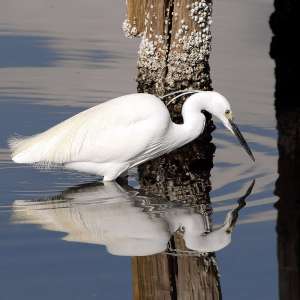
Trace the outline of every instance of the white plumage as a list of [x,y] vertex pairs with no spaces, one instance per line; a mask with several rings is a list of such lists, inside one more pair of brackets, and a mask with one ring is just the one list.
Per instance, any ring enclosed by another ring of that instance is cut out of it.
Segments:
[[232,127],[229,122],[231,117],[230,106],[226,99],[216,92],[198,92],[188,98],[183,107],[184,124],[180,125],[173,123],[170,118],[168,110],[162,101],[158,97],[148,94],[132,94],[116,98],[86,110],[41,133],[30,137],[20,138],[13,137],[9,141],[9,145],[12,151],[12,159],[17,163],[27,163],[52,165],[53,164],[60,164],[67,168],[104,176],[104,180],[113,180],[126,170],[143,162],[171,151],[191,141],[201,134],[205,125],[205,117],[200,111],[204,109],[215,115],[232,131]]

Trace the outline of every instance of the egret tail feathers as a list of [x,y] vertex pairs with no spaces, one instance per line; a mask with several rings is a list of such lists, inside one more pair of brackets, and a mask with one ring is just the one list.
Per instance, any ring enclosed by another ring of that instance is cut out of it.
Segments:
[[[40,167],[46,168],[54,166],[61,162],[55,160],[55,156],[53,152],[48,150],[52,150],[55,143],[52,143],[55,141],[48,141],[44,138],[43,134],[38,134],[33,136],[27,137],[16,136],[12,137],[8,140],[8,144],[11,151],[11,157],[14,162],[19,163],[25,163],[34,164]],[[49,152],[52,152],[52,158],[51,156]]]
[[32,163],[36,162],[36,159],[34,159],[34,155],[32,155],[32,149],[35,143],[35,137],[37,136],[25,137],[17,136],[13,136],[8,140],[8,144],[11,151],[11,157],[14,162],[19,163]]
[[11,151],[11,157],[14,162],[19,163],[36,163],[40,162],[42,156],[38,154],[37,146],[41,147],[37,141],[39,135],[35,135],[29,137],[15,136],[11,137],[8,141],[8,144]]

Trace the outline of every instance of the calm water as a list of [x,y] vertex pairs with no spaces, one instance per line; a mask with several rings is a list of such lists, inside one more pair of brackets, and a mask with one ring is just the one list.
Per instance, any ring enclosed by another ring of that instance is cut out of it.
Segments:
[[[77,189],[69,188],[94,181],[96,177],[58,170],[39,170],[10,163],[6,140],[13,133],[29,135],[45,129],[85,108],[117,96],[135,91],[135,70],[138,41],[125,39],[120,29],[124,16],[123,1],[89,1],[77,0],[70,5],[68,0],[54,1],[27,0],[25,5],[16,0],[4,0],[0,5],[0,121],[0,300],[31,299],[132,299],[131,256],[164,252],[171,233],[191,221],[200,232],[185,232],[185,240],[193,251],[201,251],[199,236],[204,229],[202,217],[193,210],[180,206],[159,206],[159,213],[154,215],[145,210],[145,202],[154,200],[138,194],[131,187],[138,187],[134,169],[130,175],[129,186],[107,185],[90,185]],[[234,140],[217,122],[218,129],[213,134],[217,149],[211,178],[213,189],[211,193],[214,212],[213,219],[215,224],[222,224],[227,214],[237,206],[236,200],[244,194],[252,179],[257,178],[252,194],[247,198],[247,206],[241,210],[231,243],[216,253],[224,299],[277,299],[278,292],[275,224],[276,214],[273,204],[277,200],[273,193],[277,172],[277,155],[273,95],[274,90],[273,63],[268,54],[271,35],[267,21],[273,9],[271,0],[257,1],[227,1],[214,4],[214,42],[211,63],[214,88],[230,98],[237,121],[255,153],[257,163],[253,166]]]

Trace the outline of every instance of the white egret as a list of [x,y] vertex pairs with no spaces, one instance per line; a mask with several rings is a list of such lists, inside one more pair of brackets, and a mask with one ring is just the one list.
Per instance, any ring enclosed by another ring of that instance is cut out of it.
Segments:
[[205,116],[201,111],[205,110],[220,119],[224,126],[237,136],[241,144],[254,162],[254,157],[249,147],[237,127],[233,122],[232,112],[229,102],[219,93],[212,91],[186,91],[186,93],[194,93],[185,102],[182,108],[183,124],[175,124],[170,118],[169,111],[160,98],[153,95],[142,93],[122,96],[103,103],[82,112],[37,135],[22,138],[16,137],[10,139],[9,144],[12,151],[12,160],[17,163],[28,163],[48,165],[59,164],[68,169],[104,176],[103,181],[113,181],[123,172],[146,161],[160,156],[184,145],[195,139],[203,132],[205,125]]

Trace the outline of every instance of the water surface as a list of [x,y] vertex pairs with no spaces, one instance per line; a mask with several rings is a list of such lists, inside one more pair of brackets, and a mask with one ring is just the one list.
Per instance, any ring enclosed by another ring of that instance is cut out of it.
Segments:
[[[125,39],[120,29],[124,16],[123,1],[87,1],[78,0],[71,4],[66,0],[50,2],[31,0],[22,5],[16,0],[7,0],[0,4],[0,77],[0,175],[0,296],[1,300],[28,299],[132,299],[131,255],[139,255],[132,250],[139,248],[141,254],[146,254],[163,252],[174,222],[183,216],[196,214],[182,206],[168,208],[162,211],[172,210],[176,218],[153,216],[143,212],[142,205],[137,205],[134,190],[127,191],[117,194],[91,196],[88,201],[79,193],[79,204],[74,197],[66,202],[70,188],[97,180],[92,176],[58,170],[39,170],[21,165],[15,165],[10,161],[6,140],[13,134],[30,135],[43,130],[69,117],[85,108],[114,97],[136,91],[135,72],[138,41]],[[235,208],[237,199],[245,192],[252,179],[256,177],[256,184],[251,195],[247,199],[247,205],[241,212],[230,243],[216,254],[221,280],[221,286],[224,299],[277,299],[277,271],[275,226],[276,212],[272,205],[276,200],[273,193],[277,164],[276,135],[273,104],[273,64],[268,55],[271,34],[267,24],[272,8],[271,1],[227,1],[223,3],[214,3],[214,41],[211,63],[214,88],[226,95],[232,104],[236,119],[255,153],[257,163],[253,165],[231,136],[217,123],[218,128],[213,135],[217,147],[212,174],[212,192],[213,220],[215,224],[222,224],[228,212]],[[142,238],[145,231],[152,234],[147,246],[134,246],[137,238]],[[129,185],[136,188],[138,184],[132,170]],[[131,238],[131,243],[124,240],[114,244],[116,238]],[[136,228],[145,229],[137,233],[132,231]],[[124,221],[116,222],[116,217],[121,217]],[[150,245],[157,245],[156,249],[149,249]],[[104,222],[111,215],[109,222]]]

